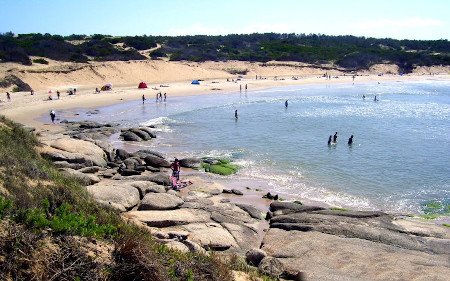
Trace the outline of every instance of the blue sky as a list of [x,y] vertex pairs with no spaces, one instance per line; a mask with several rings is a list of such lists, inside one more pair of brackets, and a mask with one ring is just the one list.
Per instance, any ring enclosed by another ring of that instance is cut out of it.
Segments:
[[330,35],[351,35],[382,38],[388,37],[399,39],[450,39],[450,0],[408,0],[375,0],[371,1],[361,0],[320,0],[316,1],[284,0],[230,0],[226,1],[202,0],[165,0],[158,1],[146,0],[0,0],[0,32],[29,33],[35,32],[65,35],[76,34],[93,34],[97,33],[115,35],[170,35],[201,34],[214,35],[219,34],[264,32],[293,33],[318,33]]

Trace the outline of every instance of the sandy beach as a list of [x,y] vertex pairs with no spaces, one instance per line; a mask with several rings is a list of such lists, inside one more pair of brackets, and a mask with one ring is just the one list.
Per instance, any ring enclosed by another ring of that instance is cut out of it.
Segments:
[[[91,108],[110,105],[133,100],[141,100],[143,94],[149,103],[154,100],[157,93],[167,93],[168,98],[176,96],[215,94],[223,94],[245,90],[246,84],[249,91],[295,85],[319,84],[360,83],[381,83],[385,81],[399,81],[450,80],[449,71],[446,67],[419,68],[412,74],[398,76],[398,67],[393,65],[374,65],[370,70],[353,73],[327,66],[320,68],[300,63],[288,62],[270,62],[266,64],[234,61],[228,62],[206,62],[202,63],[184,62],[150,61],[110,62],[83,64],[62,63],[51,61],[49,65],[25,66],[8,63],[0,65],[2,76],[13,74],[32,87],[35,91],[33,96],[28,92],[11,92],[11,87],[2,90],[5,94],[0,97],[0,113],[20,123],[34,127],[39,130],[55,130],[55,126],[41,123],[35,119],[52,110],[61,110],[75,108]],[[95,89],[107,83],[113,83],[113,90],[95,93]],[[138,84],[142,81],[147,83],[148,89],[137,89]],[[66,91],[71,88],[77,88],[76,95],[69,96]],[[191,85],[193,79],[201,80],[200,85]],[[6,100],[6,91],[11,93],[11,102]],[[61,94],[60,100],[55,99],[57,89]],[[243,71],[247,74],[230,74]],[[330,79],[323,77],[324,74],[330,75]]]

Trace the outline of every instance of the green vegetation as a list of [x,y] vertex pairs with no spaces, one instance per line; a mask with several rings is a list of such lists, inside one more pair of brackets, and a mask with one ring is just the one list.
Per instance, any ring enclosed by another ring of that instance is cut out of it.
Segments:
[[236,268],[234,264],[213,253],[207,255],[181,252],[173,250],[154,240],[146,229],[124,222],[115,210],[99,206],[90,196],[78,180],[60,174],[53,164],[40,157],[34,148],[39,144],[36,138],[18,125],[5,118],[0,116],[0,261],[0,275],[7,280],[160,280],[232,280],[231,270]]
[[245,75],[247,74],[249,70],[247,69],[231,68],[226,69],[227,72],[234,75],[240,74],[238,75]]
[[46,60],[42,58],[37,58],[39,59],[33,59],[32,61],[33,63],[46,64],[46,65],[50,63]]
[[425,219],[432,220],[444,215],[445,216],[450,216],[450,204],[434,200],[433,201],[429,201],[425,202],[422,206],[423,215],[420,216]]
[[214,164],[202,163],[202,167],[206,170],[204,171],[208,172],[226,176],[229,175],[236,173],[238,170],[238,166],[230,163],[232,161],[225,159],[219,159],[216,164]]
[[446,223],[441,224],[445,227],[449,227],[450,229],[450,224]]
[[[312,34],[278,34],[274,33],[215,36],[198,35],[194,36],[127,36],[115,37],[108,35],[95,34],[91,36],[81,35],[72,35],[64,37],[57,35],[35,33],[15,35],[9,32],[0,35],[0,61],[6,62],[11,61],[28,65],[32,63],[29,56],[39,56],[64,61],[85,62],[89,60],[103,61],[108,60],[146,60],[145,56],[141,55],[139,51],[161,46],[150,54],[153,59],[167,57],[174,61],[186,60],[191,61],[221,61],[234,60],[260,62],[265,63],[272,60],[301,62],[319,65],[331,63],[349,70],[367,69],[374,64],[383,63],[392,63],[398,65],[401,72],[407,73],[412,71],[415,66],[450,65],[450,42],[446,40],[398,40],[386,38],[382,39],[348,36],[332,36]],[[231,74],[246,74],[247,70],[241,69],[229,69]]]

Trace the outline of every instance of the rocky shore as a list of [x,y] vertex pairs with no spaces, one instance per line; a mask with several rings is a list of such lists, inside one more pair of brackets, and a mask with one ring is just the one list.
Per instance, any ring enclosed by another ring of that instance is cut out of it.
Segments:
[[[185,252],[204,252],[212,250],[222,253],[244,255],[248,263],[273,276],[293,280],[446,280],[450,274],[450,228],[412,219],[406,216],[378,212],[356,211],[304,205],[300,203],[266,199],[270,209],[257,208],[250,202],[244,204],[230,203],[230,196],[246,196],[246,190],[229,189],[196,176],[193,184],[177,192],[170,187],[170,160],[156,151],[142,150],[130,153],[122,149],[115,149],[107,139],[118,132],[124,141],[148,141],[157,136],[152,127],[121,128],[116,124],[101,124],[89,121],[83,122],[62,121],[66,129],[64,133],[54,134],[39,133],[41,155],[51,160],[62,172],[78,178],[85,184],[88,191],[99,203],[117,209],[125,220],[137,224],[151,232],[154,237],[170,247]],[[190,169],[201,168],[201,158],[180,159],[182,167]]]

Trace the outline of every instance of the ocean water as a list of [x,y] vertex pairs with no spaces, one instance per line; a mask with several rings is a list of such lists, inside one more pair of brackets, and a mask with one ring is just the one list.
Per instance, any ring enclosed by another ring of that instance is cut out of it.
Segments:
[[[150,91],[143,91],[149,98],[144,105],[138,101],[100,108],[100,114],[88,116],[81,113],[80,119],[94,119],[98,121],[119,122],[124,126],[149,125],[158,125],[158,138],[151,142],[139,143],[134,148],[144,147],[158,150],[170,156],[211,156],[228,157],[241,166],[240,172],[232,177],[266,181],[272,191],[280,193],[282,197],[305,198],[341,207],[349,207],[366,210],[383,210],[393,212],[420,212],[422,203],[432,200],[450,203],[450,82],[428,81],[424,82],[395,82],[356,84],[300,86],[277,88],[239,93],[213,94],[203,96],[169,97],[166,103],[156,103]],[[337,144],[327,146],[328,136],[338,132]],[[353,145],[347,145],[349,135],[354,135]],[[122,146],[115,135],[113,140],[117,146]],[[287,98],[289,105],[287,109],[283,104]],[[239,117],[235,119],[234,112],[237,108]],[[375,94],[380,101],[373,101]]]

